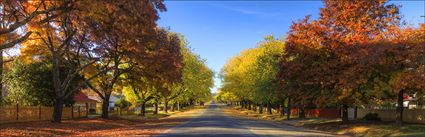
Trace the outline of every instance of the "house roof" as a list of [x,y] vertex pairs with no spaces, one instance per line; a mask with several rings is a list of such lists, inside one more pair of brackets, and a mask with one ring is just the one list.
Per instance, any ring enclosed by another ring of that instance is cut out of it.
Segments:
[[89,97],[85,94],[81,92],[77,92],[74,96],[74,101],[77,102],[97,102],[99,101],[95,100],[88,98]]

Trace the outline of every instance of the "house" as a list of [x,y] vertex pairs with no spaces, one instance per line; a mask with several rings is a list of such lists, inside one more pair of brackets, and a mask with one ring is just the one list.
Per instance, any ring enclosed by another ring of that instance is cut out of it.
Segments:
[[99,101],[89,98],[87,95],[82,92],[77,92],[74,96],[74,100],[75,102],[73,106],[76,107],[80,106],[81,107],[86,107],[86,105],[88,105],[89,113],[92,114],[96,113],[96,107],[98,103],[100,103]]
[[[96,112],[97,114],[101,114],[102,108],[102,104],[103,100],[98,96],[96,95],[88,95],[89,100],[90,99],[95,100],[98,102],[95,108],[96,108]],[[114,95],[113,93],[110,97],[109,104],[109,108],[107,109],[112,110],[113,110],[115,106],[115,102],[121,98],[121,95]]]
[[425,108],[424,103],[423,101],[418,99],[416,92],[415,94],[409,95],[407,95],[403,96],[403,106],[409,109],[423,109]]

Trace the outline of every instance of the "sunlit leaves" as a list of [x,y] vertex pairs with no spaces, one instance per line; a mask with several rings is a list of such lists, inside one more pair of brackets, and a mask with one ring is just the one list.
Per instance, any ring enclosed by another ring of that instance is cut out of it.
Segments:
[[239,55],[234,57],[229,60],[223,69],[221,75],[223,79],[222,93],[223,99],[232,99],[226,101],[235,101],[234,97],[238,97],[240,101],[241,100],[248,100],[252,101],[256,103],[265,103],[273,100],[278,98],[278,88],[276,76],[279,70],[279,65],[281,57],[283,53],[284,43],[282,40],[276,39],[272,36],[266,36],[264,41],[260,42],[257,47],[250,49],[242,51]]

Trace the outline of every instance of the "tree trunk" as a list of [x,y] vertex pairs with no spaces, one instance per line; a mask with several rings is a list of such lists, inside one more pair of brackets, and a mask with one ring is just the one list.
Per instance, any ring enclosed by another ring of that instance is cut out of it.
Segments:
[[259,113],[262,114],[263,112],[263,104],[260,104]]
[[180,111],[181,107],[180,109],[180,104],[181,103],[177,102],[177,110]]
[[51,122],[56,123],[61,123],[62,112],[63,108],[63,99],[61,98],[56,98],[55,101],[53,113],[53,121]]
[[59,56],[57,52],[53,52],[52,63],[53,67],[52,72],[53,79],[53,83],[56,99],[55,97],[55,102],[53,114],[53,122],[56,123],[60,123],[61,121],[63,105],[63,95],[61,86],[62,84],[60,81],[60,71],[59,67],[61,63],[60,62]]
[[252,110],[252,106],[250,105],[252,105],[250,101],[247,102],[248,106],[247,110],[248,108],[248,110]]
[[257,104],[253,104],[253,108],[252,108],[255,113],[257,110]]
[[287,109],[287,120],[289,120],[291,115],[291,97],[288,96]]
[[145,116],[146,110],[146,103],[144,100],[141,104],[141,111],[140,115],[143,116]]
[[305,114],[305,110],[303,106],[300,106],[299,113],[299,118],[305,118],[306,117]]
[[164,113],[168,113],[168,100],[165,100],[164,103]]
[[403,124],[403,110],[404,112],[403,98],[405,90],[403,89],[401,89],[398,94],[397,103],[396,118],[396,124],[401,125]]
[[158,114],[158,102],[155,102],[154,105],[154,109],[153,114]]
[[1,54],[0,61],[0,105],[2,104],[3,98],[3,87],[2,89],[3,85],[3,61],[4,63],[3,54],[3,50],[0,50],[0,56]]
[[245,106],[245,104],[242,100],[240,103],[241,103],[241,110],[243,110]]
[[272,112],[271,102],[267,102],[267,108],[268,114],[270,114],[271,116]]
[[284,102],[282,100],[282,105],[281,103],[279,107],[281,108],[279,108],[280,112],[280,115],[283,117],[285,113],[284,110]]
[[109,117],[109,97],[105,97],[105,98],[102,103],[102,118],[104,119],[108,119]]
[[347,123],[348,121],[348,105],[345,103],[343,103],[342,110],[342,121],[343,123]]

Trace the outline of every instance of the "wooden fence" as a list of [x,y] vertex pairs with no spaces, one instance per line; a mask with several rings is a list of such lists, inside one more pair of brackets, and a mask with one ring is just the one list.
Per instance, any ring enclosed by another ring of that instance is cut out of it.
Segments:
[[131,115],[135,114],[135,112],[134,108],[130,108],[122,109],[118,107],[115,108],[109,111],[109,115],[112,116],[116,116],[127,115]]
[[[52,120],[53,111],[53,107],[37,106],[21,106],[18,104],[11,106],[0,106],[0,123],[26,122],[31,121],[35,121]],[[78,106],[64,107],[62,113],[62,119],[67,119],[80,118],[87,117],[88,113],[88,104],[85,104],[85,106]]]
[[[386,121],[395,121],[396,117],[396,110],[392,109],[385,110],[367,109],[358,109],[357,113],[358,117],[358,118],[362,118],[368,113],[377,113],[381,120]],[[425,109],[405,109],[403,113],[403,121],[410,123],[418,123],[425,124]]]
[[[311,117],[328,118],[338,118],[340,117],[340,113],[339,109],[332,109],[322,108],[320,109],[305,109],[304,112],[306,117]],[[299,109],[295,108],[293,109],[291,109],[291,115],[294,116],[298,116],[299,114]]]

